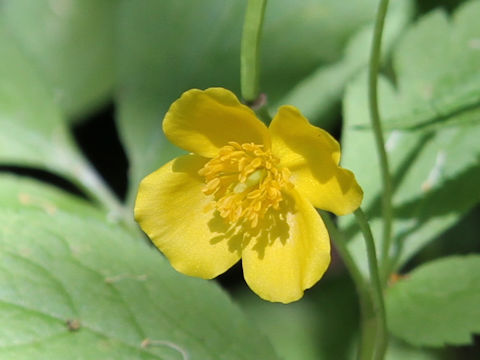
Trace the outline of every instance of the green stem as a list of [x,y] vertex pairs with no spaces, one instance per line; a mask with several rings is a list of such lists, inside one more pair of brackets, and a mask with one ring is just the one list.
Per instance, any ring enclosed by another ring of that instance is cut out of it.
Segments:
[[264,16],[267,0],[248,0],[243,30],[241,49],[241,86],[242,96],[248,103],[256,100],[259,94],[260,50],[260,43]]
[[337,228],[327,212],[319,211],[335,246],[350,274],[355,285],[359,299],[361,318],[361,331],[360,344],[358,349],[357,358],[360,360],[370,360],[374,358],[377,336],[379,322],[376,316],[374,301],[374,295],[365,279],[351,255],[346,245],[345,237]]
[[370,278],[370,287],[373,304],[373,308],[366,310],[369,311],[367,322],[368,320],[367,328],[374,328],[376,331],[369,331],[369,336],[373,336],[376,337],[367,343],[375,343],[375,349],[373,359],[380,360],[384,358],[388,343],[388,336],[386,322],[385,308],[384,304],[382,283],[381,283],[377,259],[374,239],[366,217],[361,208],[358,208],[354,214],[364,238],[366,246]]
[[392,204],[392,183],[389,170],[389,166],[381,124],[378,103],[377,87],[378,79],[379,66],[381,54],[381,43],[386,13],[388,8],[389,0],[381,0],[377,12],[374,30],[369,67],[369,85],[368,89],[369,101],[369,105],[372,125],[376,142],[377,152],[379,159],[383,189],[382,194],[383,224],[383,240],[381,252],[381,261],[382,277],[384,282],[388,275],[385,270],[388,266],[389,253],[391,244],[393,211]]
[[328,213],[324,211],[320,211],[321,216],[325,224],[333,242],[335,246],[349,272],[356,287],[358,293],[361,298],[363,298],[368,295],[367,286],[365,280],[350,253],[346,245],[345,239],[342,233],[339,231]]

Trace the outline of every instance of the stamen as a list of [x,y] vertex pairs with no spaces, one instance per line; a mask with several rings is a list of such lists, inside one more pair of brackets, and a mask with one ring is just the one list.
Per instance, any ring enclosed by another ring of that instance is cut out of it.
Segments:
[[270,208],[278,210],[283,200],[284,189],[294,187],[289,180],[290,174],[289,169],[276,167],[279,161],[269,150],[265,150],[263,146],[252,143],[241,144],[234,142],[230,142],[220,149],[217,157],[210,160],[198,173],[205,178],[205,186],[202,191],[207,195],[213,197],[213,204],[221,216],[230,223],[247,222],[252,229],[258,225]]

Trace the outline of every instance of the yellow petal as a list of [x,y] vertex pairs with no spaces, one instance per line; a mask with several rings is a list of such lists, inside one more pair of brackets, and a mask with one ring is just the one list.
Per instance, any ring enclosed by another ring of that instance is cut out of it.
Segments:
[[262,231],[250,241],[243,251],[242,256],[242,262],[245,279],[250,288],[262,298],[270,301],[288,303],[300,299],[305,289],[312,287],[322,276],[330,263],[330,245],[328,233],[319,215],[309,202],[295,191],[291,191],[282,210],[276,213],[275,217],[261,220]]
[[269,134],[266,126],[256,118],[255,113],[249,108],[241,103],[232,92],[222,88],[211,88],[204,91],[196,89],[189,90],[173,103],[166,115],[163,124],[163,129],[168,139],[179,147],[202,156],[212,158],[217,154],[219,148],[226,145],[230,141],[241,143],[250,143],[263,144],[270,148]]
[[175,269],[185,274],[208,279],[212,278],[224,272],[239,260],[241,252],[236,242],[224,237],[219,237],[214,228],[216,219],[209,200],[201,191],[204,185],[201,177],[196,173],[205,163],[207,159],[194,155],[187,155],[173,160],[143,179],[140,185],[135,206],[135,218],[143,230],[166,257]]
[[289,168],[292,173],[291,181],[295,184],[295,188],[303,195],[317,208],[330,211],[338,215],[343,215],[353,212],[359,207],[363,197],[363,193],[352,172],[338,166],[340,158],[340,150],[338,142],[327,132],[310,124],[306,118],[294,106],[282,106],[272,122],[269,128],[272,139],[272,152],[282,160],[280,166]]

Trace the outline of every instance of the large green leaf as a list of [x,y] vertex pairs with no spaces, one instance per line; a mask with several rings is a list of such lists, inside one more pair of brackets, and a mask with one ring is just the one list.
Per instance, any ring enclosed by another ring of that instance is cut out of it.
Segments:
[[105,100],[111,94],[114,77],[113,55],[114,19],[116,0],[84,0],[80,1],[64,0],[4,0],[1,9],[7,25],[37,68],[51,89],[56,101],[67,115],[77,117]]
[[[480,109],[471,109],[451,116],[453,126],[436,128],[422,128],[415,131],[399,130],[386,132],[386,146],[394,182],[395,224],[394,222],[395,241],[398,245],[398,267],[404,263],[421,248],[457,221],[480,200],[480,194],[476,189],[476,184],[480,179],[480,169],[477,162],[480,157],[480,124],[477,120],[480,115]],[[370,122],[368,107],[366,76],[361,76],[348,88],[344,101],[344,113],[345,123],[343,135],[343,166],[354,171],[365,193],[363,208],[367,210],[377,241],[381,236],[380,225],[381,207],[381,188],[380,173],[371,129],[364,126]],[[412,103],[405,103],[403,94],[395,91],[390,83],[382,79],[379,85],[379,97],[382,116],[386,119],[383,124],[388,128],[389,120],[416,107],[416,101],[412,96]],[[367,269],[364,245],[360,235],[356,230],[351,217],[341,219],[341,224],[355,238],[350,245],[363,269]],[[453,73],[460,71],[453,67],[438,70]],[[427,42],[422,47],[428,54],[431,45]],[[396,76],[400,83],[403,73],[398,72]],[[450,74],[444,73],[442,77],[447,78]]]
[[465,345],[471,343],[473,334],[480,333],[480,273],[480,256],[473,255],[462,257],[458,256],[441,259],[424,265],[420,267],[389,289],[386,297],[389,327],[394,334],[414,345],[421,346]]
[[65,168],[67,162],[74,152],[74,147],[57,109],[53,104],[52,99],[47,89],[42,83],[39,76],[16,44],[11,34],[0,20],[0,47],[2,55],[0,61],[0,162],[17,165],[28,165],[42,167],[49,169]]
[[107,214],[101,211],[85,200],[61,190],[55,187],[27,177],[18,176],[6,173],[0,173],[0,200],[3,207],[17,210],[24,209],[39,209],[49,214],[53,214],[59,210],[71,212],[84,217],[95,217],[100,219],[107,220]]
[[[338,61],[331,64],[321,66],[299,82],[276,104],[271,108],[276,108],[285,104],[295,104],[309,120],[324,128],[332,127],[332,122],[337,114],[337,108],[347,83],[352,77],[366,67],[369,59],[371,42],[373,34],[373,23],[361,28],[349,39],[342,58]],[[412,17],[414,5],[412,1],[393,2],[387,15],[384,33],[383,50],[386,56]],[[374,10],[367,7],[373,14]]]
[[[389,127],[406,128],[413,128],[432,124],[441,125],[455,121],[465,122],[467,120],[457,115],[480,108],[480,70],[478,66],[480,62],[480,23],[476,16],[480,11],[480,1],[469,1],[458,8],[450,20],[442,10],[435,11],[423,18],[407,32],[395,52],[394,61],[394,70],[399,74],[397,87],[398,91],[398,100],[402,106],[397,113],[393,114],[389,122]],[[468,119],[479,122],[478,118]]]
[[68,130],[60,110],[53,100],[50,92],[28,57],[22,52],[10,30],[4,25],[2,16],[0,19],[0,99],[0,165],[35,167],[55,173],[66,178],[100,200],[113,211],[120,213],[119,207],[101,179],[93,168],[85,159],[75,144]]
[[347,2],[334,0],[303,0],[299,1],[277,0],[268,3],[265,18],[264,33],[262,39],[262,55],[261,90],[267,93],[270,102],[276,102],[292,89],[296,84],[321,66],[329,65],[340,59],[348,40],[358,29],[372,21],[377,3],[377,0],[351,0]]
[[187,277],[175,272],[159,253],[142,242],[132,238],[118,227],[91,217],[85,218],[59,211],[50,213],[37,210],[14,210],[1,207],[0,213],[0,358],[7,360],[36,359],[191,359],[276,359],[270,344],[243,315],[214,283]]
[[[394,185],[394,195],[393,199],[395,208],[394,237],[399,246],[398,267],[404,263],[420,249],[457,221],[480,200],[480,195],[475,185],[480,179],[480,169],[477,164],[480,154],[480,125],[469,121],[465,125],[440,129],[435,131],[421,130],[413,132],[396,130],[386,134],[386,143]],[[366,77],[361,76],[347,89],[344,105],[345,124],[342,141],[343,145],[342,164],[354,172],[365,193],[362,207],[367,211],[377,242],[377,248],[381,248],[381,193],[382,189],[378,162],[373,135],[370,131],[360,126],[368,120]],[[341,225],[354,238],[349,245],[362,268],[367,271],[366,254],[362,238],[353,222],[353,217],[341,217]],[[387,81],[381,80],[379,90],[382,114],[394,113],[399,106],[392,86]],[[468,116],[475,117],[480,116],[480,111],[472,112]]]
[[[128,199],[131,204],[140,179],[181,152],[168,142],[162,134],[161,121],[170,104],[183,92],[194,87],[205,88],[213,86],[222,86],[239,93],[239,54],[245,3],[232,0],[206,0],[201,2],[184,0],[166,1],[147,0],[136,2],[122,0],[118,14],[119,48],[117,55],[119,83],[117,102],[119,109],[117,119],[120,133],[130,161],[130,187]],[[314,1],[310,0],[296,1],[281,0],[269,3],[267,8],[262,46],[263,54],[262,79],[261,88],[273,98],[277,98],[320,64],[337,59],[347,39],[354,30],[372,19],[376,0],[361,0],[351,1],[347,4],[331,0]]]
[[389,338],[388,347],[385,359],[388,360],[439,360],[446,359],[443,355],[437,352],[432,349],[421,348],[412,346],[391,336]]

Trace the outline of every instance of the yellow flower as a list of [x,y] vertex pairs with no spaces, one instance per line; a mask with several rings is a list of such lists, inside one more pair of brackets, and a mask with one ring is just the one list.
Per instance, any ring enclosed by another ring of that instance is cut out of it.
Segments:
[[178,271],[188,275],[210,279],[224,272],[241,259],[245,278],[249,287],[263,299],[287,303],[297,300],[322,277],[330,262],[330,245],[328,233],[315,208],[327,210],[339,215],[350,213],[359,207],[363,194],[352,173],[338,166],[340,158],[339,143],[325,131],[310,124],[294,106],[282,106],[268,128],[257,118],[252,110],[239,102],[234,94],[224,88],[211,88],[204,91],[195,89],[185,92],[170,108],[163,122],[164,133],[171,142],[191,153],[173,160],[143,179],[140,185],[135,206],[135,217],[142,228]]

